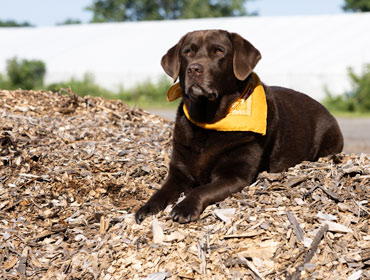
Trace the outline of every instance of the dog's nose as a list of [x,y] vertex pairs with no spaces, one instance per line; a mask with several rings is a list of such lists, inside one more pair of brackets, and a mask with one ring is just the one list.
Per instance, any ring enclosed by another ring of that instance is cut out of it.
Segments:
[[200,64],[198,63],[194,63],[190,65],[189,66],[187,70],[188,74],[194,75],[195,76],[199,76],[203,74],[204,70],[203,66]]

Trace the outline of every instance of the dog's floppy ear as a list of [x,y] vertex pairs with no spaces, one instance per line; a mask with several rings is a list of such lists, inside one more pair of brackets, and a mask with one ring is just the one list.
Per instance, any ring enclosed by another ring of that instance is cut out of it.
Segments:
[[245,80],[250,74],[253,70],[256,65],[261,58],[261,54],[250,42],[246,40],[236,33],[231,33],[231,38],[233,45],[234,49],[233,64],[233,68],[235,77],[240,80]]
[[161,61],[161,65],[166,73],[174,79],[174,83],[176,81],[179,75],[181,63],[181,60],[180,53],[183,41],[185,36],[183,36],[177,44],[168,50],[168,52],[163,56]]

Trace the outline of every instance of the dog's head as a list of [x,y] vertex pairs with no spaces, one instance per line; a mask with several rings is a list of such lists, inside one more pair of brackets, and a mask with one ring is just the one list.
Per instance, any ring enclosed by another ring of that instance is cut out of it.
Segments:
[[184,91],[185,95],[196,101],[200,98],[205,98],[210,101],[216,100],[221,96],[228,93],[232,93],[238,91],[238,85],[248,77],[261,57],[260,52],[249,42],[236,33],[231,33],[221,30],[202,30],[188,33],[174,46],[163,56],[161,64],[166,73],[174,79],[180,78],[180,83]]

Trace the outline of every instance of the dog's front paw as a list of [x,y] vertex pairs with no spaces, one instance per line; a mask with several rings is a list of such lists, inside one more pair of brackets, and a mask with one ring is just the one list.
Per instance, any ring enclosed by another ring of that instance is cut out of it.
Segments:
[[136,222],[139,224],[147,217],[151,215],[153,215],[157,213],[165,208],[167,204],[167,198],[163,196],[158,195],[154,195],[151,199],[136,212],[135,217]]
[[201,204],[191,199],[186,198],[185,200],[184,200],[174,207],[170,214],[173,218],[173,220],[178,222],[181,223],[186,223],[194,221],[198,219],[200,215],[203,210],[203,208]]
[[156,209],[150,205],[148,203],[144,205],[136,212],[135,217],[137,224],[139,224],[148,216],[156,213],[160,211],[153,210]]

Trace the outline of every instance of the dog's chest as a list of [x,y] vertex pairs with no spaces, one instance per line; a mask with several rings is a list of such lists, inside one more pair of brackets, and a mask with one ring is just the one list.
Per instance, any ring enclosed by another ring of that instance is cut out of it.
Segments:
[[223,157],[229,146],[229,140],[226,133],[198,128],[192,125],[186,124],[186,126],[178,126],[175,128],[174,139],[174,153],[178,154],[177,159],[182,161],[183,164],[194,179],[200,183],[205,183],[209,182],[213,171]]

